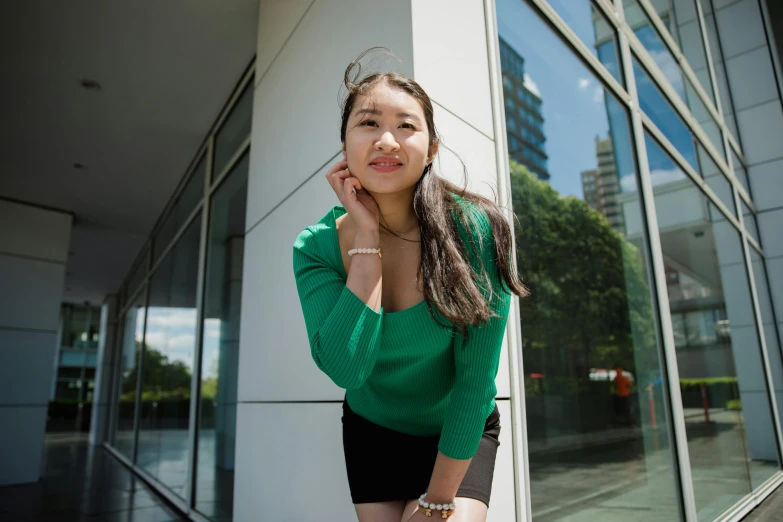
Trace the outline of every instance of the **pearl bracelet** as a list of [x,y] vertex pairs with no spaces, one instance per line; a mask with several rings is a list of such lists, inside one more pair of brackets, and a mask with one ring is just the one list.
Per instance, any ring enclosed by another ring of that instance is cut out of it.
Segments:
[[351,257],[355,254],[376,254],[382,258],[382,251],[380,248],[374,249],[376,248],[360,248],[356,249],[348,250],[347,254]]
[[453,515],[456,507],[456,503],[440,504],[430,503],[424,500],[426,493],[421,495],[418,501],[420,507],[423,509],[425,516],[432,517],[432,510],[441,511],[441,518],[446,519]]

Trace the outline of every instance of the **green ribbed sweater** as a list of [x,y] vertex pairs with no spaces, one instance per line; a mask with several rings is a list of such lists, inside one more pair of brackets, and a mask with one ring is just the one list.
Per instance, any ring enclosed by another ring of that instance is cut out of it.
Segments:
[[[421,436],[440,435],[438,449],[448,457],[462,460],[472,458],[477,451],[486,420],[495,405],[495,382],[510,302],[510,295],[498,279],[490,226],[487,216],[477,209],[469,214],[478,229],[473,232],[480,249],[480,255],[495,290],[491,306],[497,315],[485,326],[471,327],[465,343],[456,330],[443,328],[432,318],[424,301],[407,309],[395,312],[375,312],[345,286],[347,278],[342,261],[335,220],[346,212],[343,207],[334,207],[316,224],[307,228],[298,236],[294,245],[293,266],[313,359],[318,367],[340,387],[346,389],[346,399],[352,410],[374,423],[407,434]],[[468,232],[460,225],[461,238],[466,242]],[[437,314],[441,323],[448,324],[444,317]]]

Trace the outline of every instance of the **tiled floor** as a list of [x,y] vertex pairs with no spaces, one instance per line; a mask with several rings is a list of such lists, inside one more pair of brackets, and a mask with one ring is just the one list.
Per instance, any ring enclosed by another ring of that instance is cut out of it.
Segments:
[[185,520],[113,457],[101,448],[89,448],[85,435],[56,434],[48,436],[42,465],[42,475],[39,483],[0,488],[0,520],[18,522],[163,522]]

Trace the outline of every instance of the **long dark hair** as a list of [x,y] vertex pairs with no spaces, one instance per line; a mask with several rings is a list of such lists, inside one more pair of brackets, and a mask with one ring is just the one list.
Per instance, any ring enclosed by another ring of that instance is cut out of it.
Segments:
[[[517,276],[512,261],[512,232],[502,210],[492,201],[447,181],[433,172],[432,160],[425,168],[415,187],[413,206],[419,223],[421,242],[418,276],[427,305],[434,318],[433,305],[452,326],[467,334],[467,327],[485,325],[493,315],[490,305],[493,298],[489,275],[480,260],[481,237],[475,237],[481,232],[471,212],[466,211],[468,206],[486,214],[491,228],[499,280],[505,284],[507,290],[523,298],[529,293]],[[344,83],[348,93],[342,105],[341,140],[345,144],[347,124],[358,95],[365,95],[375,86],[382,83],[406,93],[418,100],[423,109],[429,133],[430,153],[439,140],[435,126],[432,103],[429,97],[417,82],[396,72],[376,73],[359,80],[361,69],[359,61],[370,49],[348,65],[344,77]],[[468,260],[468,247],[480,266],[476,272]],[[469,245],[461,239],[458,222],[468,233]],[[481,290],[488,291],[488,298]]]

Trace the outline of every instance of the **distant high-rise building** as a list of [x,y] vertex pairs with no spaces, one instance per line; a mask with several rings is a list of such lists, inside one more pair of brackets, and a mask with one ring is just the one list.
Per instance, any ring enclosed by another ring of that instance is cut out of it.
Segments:
[[544,119],[541,112],[542,100],[539,93],[534,91],[525,79],[524,60],[508,43],[501,38],[500,45],[501,64],[505,104],[506,126],[509,150],[509,156],[536,174],[540,180],[548,180],[550,176],[547,166],[547,156],[544,149],[546,139],[543,130]]
[[622,211],[617,197],[620,192],[620,183],[611,139],[601,139],[596,137],[595,151],[596,149],[597,168],[581,172],[584,197],[585,201],[593,208],[606,216],[614,230],[624,233],[625,229]]

